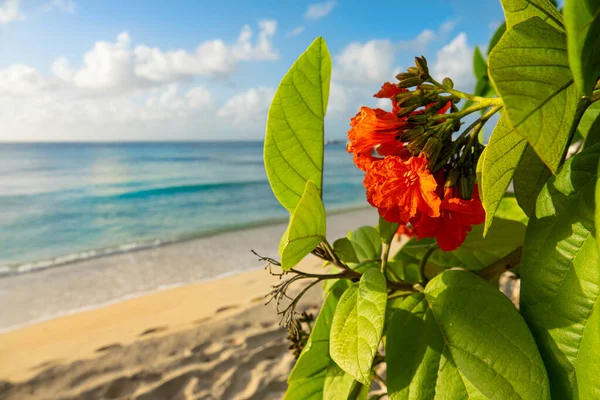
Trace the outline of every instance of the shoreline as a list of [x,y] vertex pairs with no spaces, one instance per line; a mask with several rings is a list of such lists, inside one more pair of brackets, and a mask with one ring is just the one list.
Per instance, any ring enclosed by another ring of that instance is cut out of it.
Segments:
[[[170,239],[163,239],[157,238],[147,239],[100,248],[92,249],[56,256],[51,258],[24,262],[0,265],[0,280],[9,277],[23,274],[34,273],[53,268],[57,268],[68,265],[121,254],[132,253],[196,240],[233,232],[241,231],[281,224],[288,222],[288,217],[283,217],[279,218],[272,218],[258,222],[237,225],[233,225],[229,227],[219,228],[203,232],[186,234]],[[349,213],[369,209],[370,205],[366,204],[361,206],[357,205],[352,205],[348,207],[332,207],[331,211],[328,211],[328,215],[335,215]],[[2,329],[0,326],[0,334]]]
[[[287,221],[215,234],[145,249],[75,262],[55,268],[48,268],[37,271],[0,277],[0,302],[11,305],[10,310],[0,315],[0,334],[4,334],[49,320],[92,310],[171,289],[193,284],[215,282],[237,274],[262,268],[263,264],[249,250],[255,250],[263,256],[276,256],[280,236],[287,227]],[[361,208],[348,211],[330,212],[328,219],[328,237],[331,241],[362,225],[376,225],[377,213],[372,208]]]
[[[0,397],[10,399],[96,398],[134,398],[138,399],[179,398],[185,393],[195,392],[194,398],[241,398],[279,399],[287,386],[285,381],[294,362],[292,354],[288,349],[287,330],[278,325],[279,320],[274,303],[265,305],[265,295],[280,279],[261,270],[234,275],[223,279],[175,288],[124,301],[94,310],[61,317],[0,335]],[[306,292],[296,311],[306,311],[316,314],[321,300],[321,290],[319,285]],[[306,271],[315,273],[321,269],[320,260],[308,256],[299,267]],[[297,283],[291,292],[298,293],[305,285]]]

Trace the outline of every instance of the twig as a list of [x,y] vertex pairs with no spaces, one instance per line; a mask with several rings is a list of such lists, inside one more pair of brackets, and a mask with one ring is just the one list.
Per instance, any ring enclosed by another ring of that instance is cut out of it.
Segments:
[[484,279],[489,282],[493,281],[499,277],[503,273],[512,269],[520,265],[522,253],[522,247],[519,247],[506,256],[494,262],[488,266],[476,272],[476,274]]

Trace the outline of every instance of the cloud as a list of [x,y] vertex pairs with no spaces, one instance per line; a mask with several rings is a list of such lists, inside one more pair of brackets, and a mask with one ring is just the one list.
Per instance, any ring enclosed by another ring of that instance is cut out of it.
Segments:
[[269,107],[275,92],[273,88],[258,87],[260,88],[252,88],[229,99],[217,112],[218,117],[231,121],[235,124],[246,124],[257,120],[261,121],[265,120]]
[[473,49],[467,45],[467,37],[466,33],[460,33],[449,43],[437,52],[436,60],[431,69],[433,75],[438,81],[446,77],[450,77],[454,82],[456,87],[463,90],[472,91],[475,81],[471,59],[472,59]]
[[29,66],[20,64],[16,64],[0,70],[0,96],[23,96],[36,95],[46,91],[52,90],[56,87],[56,83],[48,79],[33,68]]
[[336,1],[327,1],[327,2],[311,4],[308,8],[305,14],[305,18],[312,20],[317,20],[322,18],[326,16],[330,13],[337,3]]
[[126,31],[118,35],[115,42],[97,41],[92,48],[84,54],[82,64],[74,69],[66,57],[58,57],[52,65],[53,77],[74,88],[103,94],[155,87],[177,82],[188,81],[198,76],[213,79],[226,79],[234,72],[239,62],[252,61],[273,61],[279,58],[278,52],[273,47],[271,41],[276,32],[277,24],[275,20],[260,20],[257,40],[253,40],[253,32],[249,25],[244,26],[235,43],[228,44],[219,39],[202,42],[192,52],[181,49],[168,50],[142,45],[132,46],[132,39]]
[[0,6],[0,23],[7,23],[18,19],[22,19],[25,17],[19,13],[20,0],[5,0]]
[[442,33],[449,33],[453,31],[456,26],[460,21],[460,18],[456,18],[454,19],[450,19],[445,22],[440,26],[439,31]]
[[400,41],[398,44],[398,50],[400,51],[416,53],[423,53],[426,49],[430,42],[436,39],[437,35],[434,31],[429,29],[425,29],[415,38],[411,40],[405,41]]
[[333,79],[340,82],[348,82],[371,85],[374,83],[379,84],[390,79],[395,58],[396,46],[389,40],[372,40],[363,44],[358,42],[353,42],[348,45],[338,54],[334,58]]
[[292,37],[300,35],[305,29],[305,27],[303,26],[299,26],[286,33],[287,38],[288,37]]
[[71,0],[52,0],[42,6],[42,11],[47,12],[56,11],[54,10],[68,13],[73,14],[76,12],[77,8],[75,1]]

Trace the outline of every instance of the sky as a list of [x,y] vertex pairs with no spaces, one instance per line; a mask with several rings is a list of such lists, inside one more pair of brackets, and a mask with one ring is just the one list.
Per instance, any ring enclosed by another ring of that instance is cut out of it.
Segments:
[[349,120],[361,105],[388,107],[372,97],[381,85],[412,64],[415,55],[426,55],[435,78],[451,77],[457,87],[467,90],[473,89],[472,55],[475,45],[484,49],[496,28],[504,19],[499,0],[362,1],[340,0],[317,2],[298,0],[177,0],[169,1],[137,0],[0,0],[0,141],[144,141],[169,140],[262,140],[269,106],[279,82],[294,61],[317,36],[324,37],[334,61],[326,126],[327,139],[342,139],[346,135]]

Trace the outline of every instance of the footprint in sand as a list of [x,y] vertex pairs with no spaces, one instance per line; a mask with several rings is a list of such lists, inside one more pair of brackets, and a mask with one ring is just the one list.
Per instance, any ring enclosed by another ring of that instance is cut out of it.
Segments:
[[127,377],[121,377],[111,382],[104,393],[103,398],[110,399],[118,399],[130,395],[135,392],[139,385],[139,383]]
[[228,305],[230,306],[225,306],[220,308],[215,311],[215,314],[217,314],[230,310],[235,309],[240,307],[237,305]]
[[115,350],[123,348],[123,345],[119,343],[115,343],[104,346],[103,346],[95,350],[95,352],[99,353],[104,352]]
[[59,362],[59,359],[53,359],[46,361],[36,365],[30,368],[30,370],[37,370],[42,369],[53,366]]
[[142,332],[138,335],[139,337],[149,335],[154,333],[163,332],[167,330],[168,328],[168,326],[158,326],[160,327],[156,327],[150,328]]

